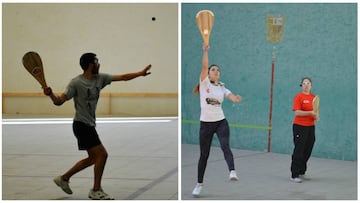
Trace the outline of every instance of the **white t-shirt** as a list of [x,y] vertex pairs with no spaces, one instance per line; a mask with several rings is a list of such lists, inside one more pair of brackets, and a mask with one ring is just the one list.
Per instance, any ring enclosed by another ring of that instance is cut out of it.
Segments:
[[224,97],[231,93],[231,91],[227,89],[222,85],[215,85],[211,83],[208,77],[206,77],[202,82],[200,78],[200,85],[199,89],[200,97],[200,102],[201,110],[200,121],[207,122],[213,122],[223,120],[225,117],[221,105],[224,99]]

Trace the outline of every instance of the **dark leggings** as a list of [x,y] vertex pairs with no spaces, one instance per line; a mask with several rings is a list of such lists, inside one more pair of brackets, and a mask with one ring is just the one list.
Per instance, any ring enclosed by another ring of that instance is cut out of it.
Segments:
[[315,141],[315,126],[302,126],[295,124],[293,126],[293,141],[295,146],[294,149],[292,156],[291,170],[292,174],[292,178],[298,177],[300,175],[304,175],[307,169],[307,162],[310,158]]
[[217,134],[224,156],[228,166],[229,171],[231,170],[235,170],[234,163],[233,155],[229,145],[229,138],[230,132],[228,123],[226,119],[222,119],[224,120],[213,122],[202,122],[201,120],[200,127],[199,137],[200,141],[200,158],[198,164],[198,183],[203,183],[203,179],[210,151],[212,140],[215,132]]

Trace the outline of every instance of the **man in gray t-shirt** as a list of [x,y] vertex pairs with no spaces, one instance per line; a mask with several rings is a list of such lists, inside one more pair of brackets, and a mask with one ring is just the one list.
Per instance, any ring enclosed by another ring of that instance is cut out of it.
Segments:
[[94,184],[88,195],[89,199],[114,199],[104,192],[101,187],[101,180],[108,154],[101,142],[95,128],[96,124],[96,117],[95,112],[101,89],[108,85],[113,81],[126,81],[131,80],[140,76],[145,76],[150,74],[151,65],[146,66],[142,71],[118,75],[112,75],[100,73],[99,72],[100,65],[96,56],[94,53],[84,53],[80,59],[80,65],[84,72],[71,80],[66,89],[65,92],[60,95],[55,95],[50,87],[44,88],[44,94],[50,97],[54,104],[58,106],[73,98],[76,112],[74,117],[73,126],[73,131],[78,143],[79,150],[86,150],[88,153],[88,157],[79,161],[71,168],[67,172],[62,175],[55,177],[54,181],[62,190],[68,194],[72,194],[72,191],[69,186],[69,180],[73,175],[94,164]]
[[71,81],[65,90],[64,95],[66,95],[66,99],[69,100],[74,97],[74,102],[76,111],[74,121],[80,121],[87,124],[91,126],[96,126],[95,119],[95,115],[97,103],[99,98],[100,90],[113,81],[114,77],[111,75],[100,73],[93,76],[93,79],[91,80],[86,79],[83,75],[79,75],[73,79]]

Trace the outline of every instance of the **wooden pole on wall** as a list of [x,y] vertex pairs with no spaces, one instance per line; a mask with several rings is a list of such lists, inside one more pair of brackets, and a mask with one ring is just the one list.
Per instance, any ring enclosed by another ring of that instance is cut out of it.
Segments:
[[[271,42],[272,43],[276,43],[282,41],[285,22],[285,20],[284,16],[273,16],[269,15],[266,20],[267,28],[267,40]],[[275,64],[276,46],[273,46],[272,55],[272,63],[271,74],[270,95],[269,116],[268,142],[267,151],[268,152],[272,151],[271,150],[271,143],[272,123],[272,110],[273,100],[274,80]]]
[[270,94],[270,98],[269,121],[268,137],[268,141],[267,152],[270,152],[271,144],[271,137],[272,119],[272,113],[273,95],[274,78],[275,64],[275,50],[273,50],[272,55],[272,64],[271,77]]

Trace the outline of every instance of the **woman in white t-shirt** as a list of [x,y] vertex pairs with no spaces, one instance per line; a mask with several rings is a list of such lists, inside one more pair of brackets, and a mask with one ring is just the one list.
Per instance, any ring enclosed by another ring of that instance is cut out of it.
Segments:
[[194,89],[194,93],[200,93],[200,99],[201,112],[200,121],[200,156],[198,164],[198,181],[192,193],[193,196],[199,196],[203,186],[203,179],[209,155],[212,140],[215,133],[217,134],[230,174],[229,179],[233,181],[238,180],[235,169],[233,155],[229,143],[230,132],[228,123],[224,115],[221,105],[225,97],[233,102],[241,102],[241,95],[234,95],[225,87],[223,83],[219,82],[220,74],[220,68],[216,65],[208,66],[208,46],[204,45],[203,50],[202,70],[200,77],[200,82]]

